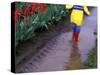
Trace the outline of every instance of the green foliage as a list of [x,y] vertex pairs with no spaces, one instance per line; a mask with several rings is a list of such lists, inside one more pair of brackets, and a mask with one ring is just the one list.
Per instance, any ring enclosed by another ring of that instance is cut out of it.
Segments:
[[96,68],[97,66],[97,48],[93,48],[90,52],[87,59],[85,63],[85,67],[86,66],[90,68]]
[[[35,35],[34,31],[39,28],[46,27],[44,28],[49,29],[48,26],[49,24],[50,26],[53,22],[54,21],[59,21],[60,20],[62,16],[66,16],[66,10],[64,5],[57,5],[53,4],[55,5],[48,4],[46,8],[46,12],[40,12],[38,13],[30,15],[32,16],[28,15],[29,22],[27,24],[24,19],[25,18],[21,19],[18,19],[17,23],[16,24],[16,31],[15,32],[16,36],[15,34],[16,38],[16,47],[18,45],[19,41],[24,41],[29,39],[33,37],[34,35],[35,37]],[[23,3],[17,4],[16,2],[16,8],[21,9],[22,7],[25,8],[25,3]]]

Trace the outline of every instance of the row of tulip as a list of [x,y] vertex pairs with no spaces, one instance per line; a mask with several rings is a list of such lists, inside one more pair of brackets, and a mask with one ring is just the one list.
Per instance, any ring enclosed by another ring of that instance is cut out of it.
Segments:
[[13,14],[14,17],[13,17],[15,24],[16,32],[15,30],[16,38],[16,46],[18,45],[19,41],[24,41],[33,37],[34,35],[35,37],[35,35],[34,31],[38,28],[44,27],[47,29],[48,29],[48,25],[51,25],[53,21],[58,21],[60,20],[62,16],[66,16],[66,10],[64,5],[52,4],[36,3],[30,3],[16,2],[15,4],[15,8],[16,9],[12,10]]

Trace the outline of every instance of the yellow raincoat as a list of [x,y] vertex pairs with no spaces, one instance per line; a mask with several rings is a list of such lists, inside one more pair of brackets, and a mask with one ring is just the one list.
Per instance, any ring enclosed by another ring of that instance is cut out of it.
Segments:
[[[84,12],[88,15],[90,15],[90,13],[88,9],[87,6],[82,6],[83,7],[83,10],[77,10],[77,9],[73,9],[70,18],[71,23],[75,23],[77,26],[81,26],[83,21],[83,17],[84,17]],[[70,9],[74,7],[73,5],[66,5],[66,9]],[[84,10],[84,11],[83,11]]]

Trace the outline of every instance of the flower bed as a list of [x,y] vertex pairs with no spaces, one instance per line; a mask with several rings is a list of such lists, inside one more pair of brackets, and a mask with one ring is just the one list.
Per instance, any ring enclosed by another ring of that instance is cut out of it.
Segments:
[[35,37],[35,35],[34,31],[38,28],[45,27],[47,29],[48,29],[48,25],[50,25],[53,23],[51,22],[58,21],[60,20],[62,16],[66,16],[66,10],[64,5],[51,4],[37,3],[28,3],[20,2],[16,2],[15,5],[15,10],[12,10],[14,18],[13,16],[13,19],[15,23],[15,27],[16,31],[15,32],[16,42],[16,46],[18,45],[19,41],[24,41],[33,37],[34,35]]

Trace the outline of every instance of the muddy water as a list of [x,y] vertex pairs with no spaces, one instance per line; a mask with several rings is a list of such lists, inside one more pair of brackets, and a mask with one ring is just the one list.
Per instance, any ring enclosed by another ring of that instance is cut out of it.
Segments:
[[[59,33],[57,36],[53,36],[53,37],[45,46],[41,48],[39,52],[35,55],[34,54],[30,54],[30,58],[28,58],[28,60],[19,65],[17,65],[16,72],[36,72],[53,71],[60,71],[66,69],[80,69],[82,64],[86,59],[90,50],[95,46],[95,40],[96,38],[93,33],[96,29],[97,25],[96,23],[97,19],[97,9],[95,8],[93,8],[91,12],[91,15],[89,16],[85,16],[85,17],[82,28],[81,27],[81,32],[79,37],[79,41],[77,45],[76,46],[71,43],[73,42],[70,42],[70,41],[72,37],[72,32],[67,32],[65,27],[67,23],[65,22],[63,27],[57,31],[55,33],[56,33],[60,32]],[[52,34],[54,34],[54,33],[53,31]],[[47,34],[49,35],[48,32]],[[42,42],[44,42],[43,40]],[[30,45],[31,47],[31,44]]]

